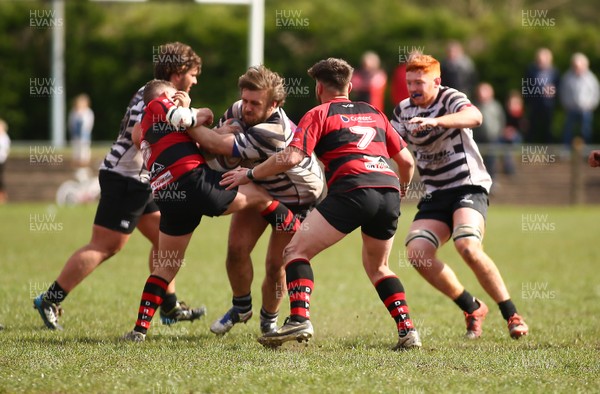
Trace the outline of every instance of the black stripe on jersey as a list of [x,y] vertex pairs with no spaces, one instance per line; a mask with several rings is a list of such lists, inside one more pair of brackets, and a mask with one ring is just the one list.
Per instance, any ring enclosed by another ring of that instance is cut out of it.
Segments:
[[348,132],[347,129],[337,129],[339,130],[332,131],[320,139],[314,151],[318,157],[325,153],[334,151],[339,147],[354,142],[359,141],[362,136],[360,135]]
[[420,175],[435,176],[444,173],[461,166],[467,164],[466,158],[462,158],[461,160],[454,161],[443,167],[435,169],[428,169],[418,166],[419,173]]
[[340,115],[347,114],[353,115],[370,114],[368,113],[380,114],[375,108],[368,104],[363,102],[341,102],[339,103],[332,103],[329,107],[327,116],[328,118],[335,115]]
[[470,175],[469,171],[464,171],[459,173],[453,177],[448,179],[438,180],[434,180],[428,179],[423,181],[424,184],[433,186],[434,187],[441,187],[446,185],[451,184],[462,179],[469,177]]
[[364,155],[358,153],[348,154],[343,156],[330,160],[326,173],[326,178],[329,179],[331,175],[333,175],[337,170],[339,168],[350,161],[362,159]]
[[162,165],[166,168],[170,166],[179,160],[187,156],[194,155],[200,155],[200,152],[196,144],[192,142],[181,142],[170,146],[160,153],[156,159],[155,162]]
[[181,131],[175,130],[170,124],[159,122],[161,123],[154,123],[145,133],[144,139],[151,144],[154,144],[164,137],[165,137],[172,133],[179,132],[185,133],[185,131]]

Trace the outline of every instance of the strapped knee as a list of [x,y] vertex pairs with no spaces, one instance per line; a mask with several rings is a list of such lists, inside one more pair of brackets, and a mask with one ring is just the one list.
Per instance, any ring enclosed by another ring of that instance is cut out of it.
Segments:
[[432,244],[436,249],[439,248],[440,244],[439,238],[432,232],[428,230],[422,229],[414,230],[409,232],[405,240],[405,247],[413,240],[419,238],[426,240]]
[[464,225],[460,225],[454,228],[452,235],[453,242],[463,238],[471,237],[475,238],[480,242],[482,242],[483,237],[480,229],[476,226],[466,224]]

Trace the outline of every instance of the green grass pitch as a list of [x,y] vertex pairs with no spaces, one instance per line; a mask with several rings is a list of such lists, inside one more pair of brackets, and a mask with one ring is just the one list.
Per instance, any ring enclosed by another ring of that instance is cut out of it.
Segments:
[[[457,307],[427,284],[405,260],[403,240],[415,211],[414,204],[404,207],[390,265],[404,283],[413,320],[420,331],[424,347],[418,351],[394,352],[389,349],[396,343],[395,326],[362,269],[359,232],[354,233],[313,260],[315,290],[310,308],[316,335],[309,344],[287,343],[277,350],[264,349],[256,342],[265,244],[264,236],[253,254],[255,273],[253,288],[255,317],[245,325],[236,326],[226,337],[218,338],[209,332],[209,324],[229,307],[231,295],[224,266],[228,218],[205,218],[192,239],[183,268],[177,278],[177,295],[191,305],[206,304],[209,316],[199,321],[166,327],[154,320],[145,344],[123,343],[118,338],[132,328],[136,317],[140,294],[148,274],[147,261],[150,246],[137,231],[122,252],[110,259],[69,295],[64,303],[63,332],[47,331],[32,306],[32,298],[50,285],[71,253],[88,241],[96,205],[60,209],[46,204],[11,204],[0,207],[0,320],[6,327],[0,334],[0,392],[55,393],[231,393],[259,392],[388,393],[495,392],[549,393],[600,392],[600,247],[598,234],[600,207],[491,206],[484,247],[499,266],[516,305],[530,326],[530,335],[517,341],[509,338],[505,323],[493,301],[484,293],[475,278],[450,245],[443,246],[439,255],[455,269],[464,286],[491,306],[481,339],[465,341],[463,315]],[[279,323],[290,311],[285,294]]]

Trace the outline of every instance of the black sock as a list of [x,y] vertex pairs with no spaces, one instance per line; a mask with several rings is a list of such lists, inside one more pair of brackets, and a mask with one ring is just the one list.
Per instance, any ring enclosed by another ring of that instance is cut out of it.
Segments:
[[43,299],[50,303],[59,304],[64,301],[68,294],[58,283],[56,280],[52,284],[44,294]]
[[175,293],[166,293],[164,297],[163,302],[161,306],[163,313],[168,313],[174,309],[176,307],[177,303],[177,297]]
[[469,314],[473,313],[474,311],[478,309],[480,305],[475,299],[468,291],[464,290],[462,294],[457,298],[453,301],[459,306],[460,309]]
[[290,301],[290,319],[299,322],[303,322],[310,319],[310,298],[312,294],[314,286],[314,277],[311,265],[308,260],[302,259],[298,259],[291,262],[286,265],[286,280],[288,293]]
[[252,308],[252,300],[251,293],[249,293],[245,296],[239,297],[235,297],[235,295],[232,299],[232,303],[235,309],[240,313],[245,313],[249,312]]
[[501,313],[504,319],[508,321],[509,318],[514,315],[517,311],[515,306],[511,299],[509,299],[498,303]]

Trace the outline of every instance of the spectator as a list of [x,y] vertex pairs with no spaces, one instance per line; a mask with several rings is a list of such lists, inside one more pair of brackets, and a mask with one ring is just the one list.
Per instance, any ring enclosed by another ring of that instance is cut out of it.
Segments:
[[511,176],[516,173],[516,167],[513,155],[512,154],[512,145],[522,143],[522,132],[526,127],[526,120],[524,116],[524,105],[522,95],[517,91],[511,91],[506,101],[505,107],[506,115],[506,123],[500,139],[503,153],[502,155],[503,169],[504,173]]
[[363,54],[361,62],[361,68],[355,72],[352,78],[352,92],[354,100],[367,102],[383,112],[384,108],[385,89],[387,84],[387,76],[385,72],[381,67],[380,58],[374,51],[368,51]]
[[473,137],[478,145],[482,144],[486,144],[483,148],[483,162],[493,180],[496,174],[495,167],[497,146],[506,123],[504,111],[501,104],[495,99],[493,86],[485,82],[478,85],[476,89],[476,99],[475,104],[482,114],[483,118],[483,124],[474,130]]
[[526,135],[526,139],[530,142],[552,143],[552,127],[555,104],[555,98],[559,83],[559,73],[553,65],[553,56],[551,51],[546,48],[539,48],[536,54],[535,63],[530,66],[527,71],[525,81],[522,81],[522,92],[527,106],[529,130]]
[[80,94],[74,98],[72,108],[69,114],[68,122],[68,126],[70,134],[73,153],[73,160],[76,167],[86,167],[89,165],[91,153],[90,151],[92,130],[94,123],[94,113],[90,107],[90,97],[86,94]]
[[395,106],[404,99],[409,97],[408,89],[406,82],[406,62],[401,62],[395,69],[393,73],[392,79],[391,94],[393,105]]
[[477,80],[477,73],[473,61],[469,56],[465,54],[462,45],[457,41],[450,41],[446,48],[446,57],[441,63],[441,76],[445,86],[454,88],[464,93],[468,96],[472,96]]
[[587,57],[581,53],[575,53],[571,59],[571,68],[563,75],[561,89],[559,92],[559,96],[561,103],[566,111],[566,118],[563,131],[563,141],[565,145],[570,146],[572,139],[574,126],[578,121],[581,126],[581,134],[584,140],[588,145],[591,141],[592,133],[593,111],[597,108],[600,98],[600,86],[597,77],[589,69],[589,62]]
[[11,141],[8,135],[8,125],[4,120],[0,119],[0,204],[6,203],[7,199],[7,195],[5,189],[4,177],[4,173],[5,163],[9,154]]

